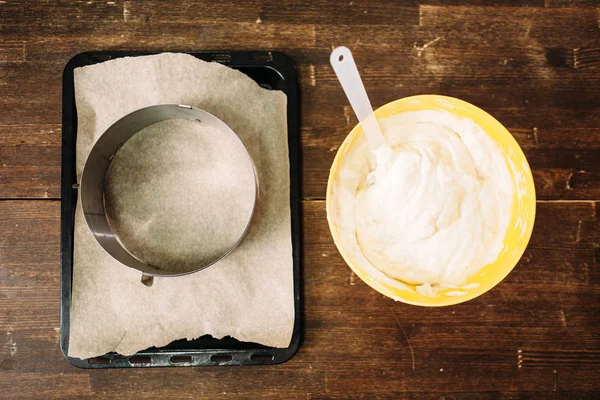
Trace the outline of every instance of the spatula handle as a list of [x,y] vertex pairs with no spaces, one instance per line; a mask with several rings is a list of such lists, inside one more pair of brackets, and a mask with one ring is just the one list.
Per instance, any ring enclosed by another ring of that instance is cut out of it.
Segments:
[[373,112],[371,104],[369,100],[351,52],[347,47],[338,47],[331,52],[330,62],[335,73],[355,113],[363,128],[370,146],[373,151],[385,144],[382,134]]

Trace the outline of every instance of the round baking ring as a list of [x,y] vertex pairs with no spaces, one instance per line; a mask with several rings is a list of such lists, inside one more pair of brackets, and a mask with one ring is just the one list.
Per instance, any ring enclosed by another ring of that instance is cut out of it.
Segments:
[[[192,274],[213,265],[228,255],[241,241],[248,230],[255,210],[258,197],[258,178],[254,164],[247,150],[237,135],[225,123],[215,116],[203,110],[186,105],[174,104],[161,104],[142,108],[124,116],[108,128],[95,143],[85,163],[79,187],[84,218],[97,243],[113,258],[121,263],[142,273],[142,282],[148,286],[152,285],[154,276],[180,276]],[[246,167],[252,168],[254,180],[253,204],[247,223],[237,239],[222,254],[190,271],[179,273],[161,270],[159,266],[150,265],[137,258],[126,250],[112,230],[107,217],[104,198],[105,192],[105,178],[113,157],[126,142],[138,132],[151,125],[169,119],[179,119],[196,120],[200,122],[217,128],[225,135],[233,135],[248,157]]]

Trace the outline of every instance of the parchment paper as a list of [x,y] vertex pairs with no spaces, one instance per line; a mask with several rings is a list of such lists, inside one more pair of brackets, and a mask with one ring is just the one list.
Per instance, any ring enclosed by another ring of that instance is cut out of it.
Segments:
[[219,117],[236,132],[248,150],[256,166],[260,184],[260,200],[250,229],[243,241],[228,257],[208,269],[188,276],[175,278],[155,278],[152,288],[140,284],[140,274],[114,260],[97,244],[85,223],[79,202],[76,209],[74,249],[73,285],[68,355],[85,359],[112,351],[127,355],[152,346],[163,346],[179,338],[190,339],[209,334],[217,338],[230,335],[241,341],[251,341],[274,347],[288,347],[292,335],[294,315],[292,255],[289,200],[289,169],[286,115],[286,97],[282,92],[264,90],[244,74],[215,63],[206,63],[186,54],[161,54],[150,56],[117,59],[75,70],[75,90],[78,120],[77,151],[77,175],[79,180],[84,163],[93,144],[110,125],[123,116],[139,108],[162,103],[188,104],[205,110]]
[[138,132],[121,147],[113,158],[105,178],[104,204],[110,226],[122,245],[136,258],[161,270],[173,273],[183,273],[196,270],[217,260],[235,244],[246,230],[255,202],[256,186],[253,166],[244,147],[234,133],[218,129],[205,122],[195,120],[169,119],[149,126]]

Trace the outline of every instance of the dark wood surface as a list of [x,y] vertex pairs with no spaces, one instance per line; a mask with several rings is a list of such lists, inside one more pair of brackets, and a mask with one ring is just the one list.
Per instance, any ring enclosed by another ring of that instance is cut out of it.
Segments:
[[[597,209],[600,191],[600,4],[595,0],[494,0],[322,1],[233,0],[219,1],[40,1],[0,0],[0,399],[42,398],[384,398],[429,399],[534,398],[596,399],[600,397],[600,229]],[[212,50],[221,49],[266,49],[283,51],[295,59],[300,75],[301,112],[304,278],[304,342],[294,359],[280,366],[231,368],[226,367],[91,371],[70,366],[59,351],[59,196],[62,68],[73,55],[86,50]],[[332,242],[325,218],[324,198],[328,170],[338,147],[356,121],[328,64],[328,54],[338,44],[352,48],[375,107],[407,95],[433,93],[460,97],[487,110],[505,125],[522,145],[532,167],[538,195],[538,215],[530,245],[515,270],[497,288],[465,304],[432,310],[393,302],[370,289],[349,271]]]

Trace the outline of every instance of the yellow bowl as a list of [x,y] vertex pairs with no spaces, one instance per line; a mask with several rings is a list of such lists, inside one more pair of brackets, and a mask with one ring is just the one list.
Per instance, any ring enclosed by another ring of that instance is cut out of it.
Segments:
[[434,297],[418,293],[414,285],[398,281],[384,275],[377,269],[366,270],[353,260],[351,252],[343,248],[336,222],[333,217],[332,202],[335,183],[340,173],[341,161],[363,133],[362,127],[358,123],[346,138],[337,153],[331,168],[328,182],[326,203],[328,223],[335,243],[343,258],[353,271],[367,284],[382,294],[398,301],[410,304],[431,307],[458,304],[474,298],[490,290],[505,278],[518,262],[527,247],[534,225],[536,201],[535,189],[531,171],[525,156],[517,142],[504,126],[490,115],[476,106],[455,98],[435,95],[418,95],[397,100],[383,106],[375,111],[375,116],[379,119],[408,111],[429,110],[445,110],[461,118],[469,118],[481,127],[497,144],[502,150],[514,182],[514,193],[511,218],[504,241],[504,247],[496,261],[485,266],[477,273],[471,277],[459,288],[439,290]]

